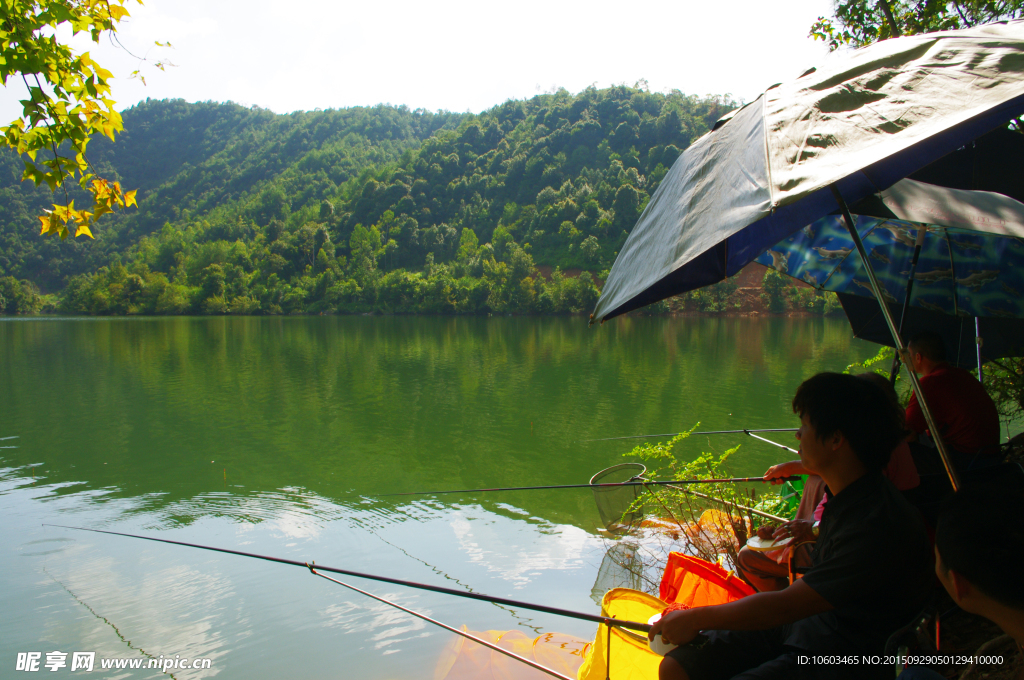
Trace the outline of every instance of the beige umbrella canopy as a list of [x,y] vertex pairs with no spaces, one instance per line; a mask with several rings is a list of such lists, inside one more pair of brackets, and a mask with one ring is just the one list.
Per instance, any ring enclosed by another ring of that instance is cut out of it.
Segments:
[[[905,349],[846,204],[878,193],[979,136],[1002,125],[1024,111],[1024,21],[1017,20],[974,28],[886,40],[848,53],[789,82],[771,87],[756,100],[719,121],[713,130],[685,150],[669,171],[619,252],[591,319],[602,321],[665,298],[714,283],[738,272],[770,247],[829,213],[841,212],[898,349]],[[932,432],[938,432],[915,375],[909,376]],[[941,439],[937,445],[955,489],[960,485]]]
[[708,285],[734,274],[778,241],[838,208],[832,185],[851,203],[886,189],[904,177],[1024,112],[1024,20],[888,40],[842,55],[790,82],[773,86],[755,100],[719,121],[713,130],[686,149],[667,174],[617,256],[592,317],[602,321],[669,296]]

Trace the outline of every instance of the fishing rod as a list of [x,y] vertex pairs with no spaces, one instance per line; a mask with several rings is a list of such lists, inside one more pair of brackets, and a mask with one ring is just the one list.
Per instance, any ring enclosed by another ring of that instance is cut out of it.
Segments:
[[798,428],[776,428],[774,429],[746,429],[692,432],[688,433],[684,432],[614,437],[597,439],[580,440],[576,443],[583,443],[648,438],[674,437],[681,434],[698,435],[735,434],[742,433],[749,434],[754,433],[777,432],[795,432]]
[[420,613],[341,581],[325,575],[316,570],[320,568],[311,562],[308,566],[311,573],[378,601],[391,606],[411,615],[426,621],[458,635],[510,657],[549,675],[564,680],[576,680],[557,672],[534,661],[482,639],[467,632],[460,630]]
[[[617,626],[646,633],[651,629],[651,625],[569,610],[452,589],[382,576],[324,566],[316,565],[317,570],[334,573],[460,597],[558,615],[613,626]],[[44,523],[43,525],[139,539],[236,555],[310,569],[311,563],[264,555],[173,540],[113,531]]]
[[788,446],[775,442],[764,437],[759,436],[750,432],[746,433],[752,437],[761,441],[768,443],[772,445],[790,452],[794,454],[799,454],[799,451]]
[[712,496],[694,491],[674,486],[668,487],[686,494],[692,495],[712,502],[731,507],[735,507],[761,517],[775,521],[784,522],[790,521],[785,518],[775,515],[744,505],[716,498]]
[[[540,490],[583,488],[597,489],[630,486],[665,485],[696,484],[751,483],[757,482],[762,483],[775,480],[766,480],[762,477],[736,477],[734,478],[699,479],[660,481],[644,480],[590,484],[580,484],[510,487],[412,492],[404,492],[378,495],[377,497],[469,493],[507,491]],[[794,481],[800,478],[795,476],[782,478],[782,481]]]

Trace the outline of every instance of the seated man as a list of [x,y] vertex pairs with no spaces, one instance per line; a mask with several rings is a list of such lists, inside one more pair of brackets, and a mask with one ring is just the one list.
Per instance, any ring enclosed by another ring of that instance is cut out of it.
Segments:
[[[666,642],[681,645],[666,656],[660,667],[660,678],[706,680],[733,678],[817,678],[891,676],[891,667],[802,663],[799,657],[881,654],[888,636],[921,610],[932,582],[932,554],[919,514],[881,473],[903,433],[898,416],[889,406],[883,391],[869,382],[844,374],[822,373],[807,380],[798,389],[792,405],[802,422],[798,434],[802,467],[819,475],[826,482],[830,499],[824,509],[811,567],[804,578],[783,590],[756,594],[731,603],[671,612],[652,627],[651,636],[661,634]],[[702,630],[708,634],[700,643],[690,644]]]
[[[789,585],[789,563],[791,558],[795,567],[804,568],[810,564],[810,545],[796,545],[794,554],[789,554],[795,548],[785,548],[768,551],[756,551],[743,545],[738,553],[736,568],[738,575],[759,592],[781,590]],[[820,517],[814,517],[824,497],[825,483],[821,478],[805,469],[798,459],[773,466],[765,473],[764,478],[774,484],[781,483],[785,478],[798,475],[807,475],[794,521],[786,523],[782,529],[794,538],[790,543],[801,544],[814,539],[810,534],[813,523]]]
[[[997,624],[1020,645],[1024,646],[1024,583],[1020,578],[1021,566],[1024,562],[1024,527],[1019,520],[1024,514],[1024,489],[1017,479],[965,487],[949,499],[939,513],[935,536],[936,574],[951,597],[963,610],[986,617]],[[944,680],[944,676],[927,669],[910,667],[899,676],[904,680]]]
[[[999,416],[995,405],[980,382],[967,371],[947,364],[943,339],[936,333],[927,331],[915,335],[908,344],[912,370],[919,374],[921,387],[943,439],[950,449],[954,464],[963,471],[976,466],[998,462],[1000,430]],[[919,470],[922,474],[944,472],[937,451],[929,447],[915,446],[912,450]],[[927,425],[914,393],[906,409],[906,426],[917,434],[925,432]]]
[[[810,545],[801,545],[791,557],[786,549],[764,552],[742,547],[738,554],[737,569],[740,575],[758,591],[781,590],[789,585],[789,562],[791,558],[794,566],[804,569],[810,564]],[[794,521],[789,523],[787,528],[794,536],[794,543],[798,544],[814,538],[808,536],[813,522],[820,521],[827,498],[823,495],[825,486],[821,478],[805,469],[798,459],[773,466],[765,473],[764,479],[778,485],[787,477],[798,475],[808,475]],[[893,451],[883,471],[883,475],[901,492],[907,492],[919,486],[920,480],[907,442],[902,439]],[[896,393],[888,380],[877,373],[858,374],[856,378],[872,382],[885,392],[890,406],[902,422],[904,414]]]

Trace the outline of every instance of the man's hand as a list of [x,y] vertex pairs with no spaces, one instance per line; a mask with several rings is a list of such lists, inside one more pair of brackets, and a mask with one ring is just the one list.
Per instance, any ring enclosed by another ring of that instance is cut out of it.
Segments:
[[695,626],[695,610],[677,610],[669,612],[653,625],[647,636],[651,641],[660,633],[664,642],[668,644],[682,645],[688,643],[698,635],[700,628]]
[[648,635],[650,639],[660,633],[665,642],[673,644],[685,644],[694,639],[701,630],[762,630],[789,623],[832,609],[832,605],[801,579],[781,591],[757,593],[726,604],[697,607],[690,609],[669,612],[653,626]]
[[785,478],[800,475],[806,475],[811,473],[804,468],[799,460],[793,460],[770,467],[763,476],[764,481],[768,481],[773,485],[778,485],[784,483]]
[[792,545],[816,540],[813,529],[813,522],[809,520],[794,520],[784,524],[774,531],[772,538],[776,541],[791,537],[793,538]]

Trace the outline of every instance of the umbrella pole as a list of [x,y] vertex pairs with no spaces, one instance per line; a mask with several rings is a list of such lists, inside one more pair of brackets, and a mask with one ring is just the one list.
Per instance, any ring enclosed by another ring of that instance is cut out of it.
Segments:
[[979,381],[983,383],[984,379],[983,375],[982,360],[981,353],[982,339],[980,333],[980,326],[979,317],[974,317],[975,325],[975,338],[977,358],[978,377]]
[[[917,231],[915,243],[915,247],[906,288],[904,304],[902,308],[900,322],[898,330],[902,338],[903,327],[906,320],[910,303],[916,269],[919,261],[919,256],[923,246],[923,242],[927,231],[923,225],[920,225]],[[890,383],[894,388],[900,368],[901,361],[899,352],[894,356],[890,373]]]
[[[907,350],[883,295],[881,287],[876,277],[848,206],[834,183],[830,188],[843,214],[846,225],[868,275],[871,286],[893,338],[898,354],[902,356]],[[959,490],[961,484],[935,420],[921,388],[917,375],[911,368],[908,372],[911,383],[929,430],[932,436],[954,491]]]

